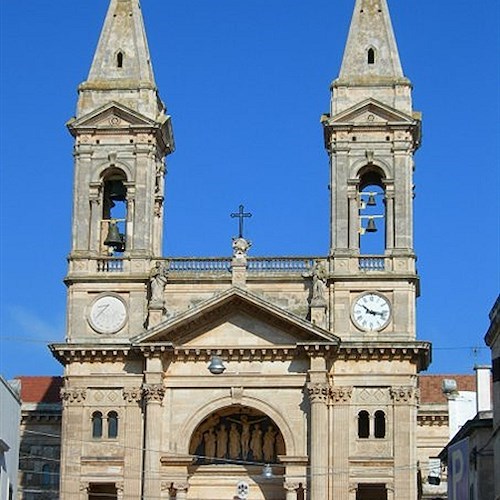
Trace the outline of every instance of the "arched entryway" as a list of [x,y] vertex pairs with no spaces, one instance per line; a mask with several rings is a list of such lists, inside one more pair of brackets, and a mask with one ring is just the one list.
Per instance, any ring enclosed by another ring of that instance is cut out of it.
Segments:
[[283,486],[284,480],[284,467],[279,462],[279,456],[286,455],[285,443],[281,431],[275,422],[263,412],[247,406],[233,405],[215,411],[202,420],[191,436],[189,452],[194,459],[189,469],[189,489],[187,493],[187,499],[224,499],[231,500],[239,498],[238,494],[246,489],[250,498],[257,500],[284,500],[286,494]]

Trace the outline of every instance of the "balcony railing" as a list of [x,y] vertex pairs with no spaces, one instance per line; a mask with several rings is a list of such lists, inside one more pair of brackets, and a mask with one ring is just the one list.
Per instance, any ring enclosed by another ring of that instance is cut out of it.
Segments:
[[186,258],[170,258],[165,259],[166,264],[169,272],[188,273],[206,272],[211,273],[223,273],[230,272],[231,268],[231,257],[224,257],[204,258],[188,257]]
[[385,271],[385,258],[382,256],[361,256],[358,260],[359,270],[364,271]]
[[302,273],[312,269],[315,261],[318,257],[250,257],[248,260],[248,272],[251,273],[265,272],[267,273],[271,272],[282,273]]

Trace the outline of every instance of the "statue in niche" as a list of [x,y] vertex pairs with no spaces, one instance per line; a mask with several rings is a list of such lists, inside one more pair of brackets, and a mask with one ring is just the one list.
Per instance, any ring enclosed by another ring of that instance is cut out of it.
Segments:
[[275,448],[276,432],[270,424],[263,438],[263,445],[262,452],[263,450],[264,461],[268,462],[272,462],[275,456]]
[[224,458],[227,452],[228,436],[225,424],[221,424],[219,428],[216,433],[217,437],[217,453],[216,458]]
[[239,458],[241,450],[240,434],[237,427],[235,423],[232,423],[229,434],[229,456],[231,459],[235,459]]
[[259,424],[255,424],[252,433],[250,442],[250,446],[252,453],[254,461],[262,461],[262,431]]
[[250,448],[250,424],[246,415],[241,415],[241,424],[242,428],[241,437],[241,447],[242,455],[243,459],[247,459],[249,454]]
[[150,298],[149,307],[164,307],[164,291],[167,281],[168,275],[168,271],[163,261],[157,261],[155,265],[152,269],[150,273],[149,285],[150,291]]
[[205,457],[210,458],[212,458],[216,456],[216,437],[214,433],[213,428],[209,428],[204,434],[205,451]]
[[325,297],[326,283],[327,273],[325,268],[321,261],[317,260],[313,268],[311,276],[312,280],[312,291],[311,306],[321,307],[328,305]]

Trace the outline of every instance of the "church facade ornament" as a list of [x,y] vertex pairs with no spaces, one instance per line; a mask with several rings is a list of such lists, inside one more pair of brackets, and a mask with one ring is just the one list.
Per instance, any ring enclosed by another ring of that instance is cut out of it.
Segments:
[[165,387],[161,384],[144,384],[142,388],[142,393],[144,400],[148,403],[154,402],[158,403],[162,403],[165,393]]
[[61,388],[61,398],[64,404],[69,404],[82,403],[85,401],[87,394],[87,390],[84,388]]
[[330,393],[333,403],[341,404],[344,403],[349,403],[351,400],[353,390],[353,386],[334,386],[330,388]]

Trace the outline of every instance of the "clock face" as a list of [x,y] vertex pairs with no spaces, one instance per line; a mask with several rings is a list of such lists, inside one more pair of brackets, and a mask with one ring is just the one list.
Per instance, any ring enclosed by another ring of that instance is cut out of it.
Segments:
[[354,323],[359,329],[367,331],[377,331],[381,330],[387,326],[390,320],[391,314],[391,309],[389,301],[387,298],[377,293],[368,292],[362,295],[355,300],[352,310],[352,319]]
[[93,329],[100,333],[110,334],[119,331],[125,325],[127,318],[127,313],[125,303],[119,298],[112,295],[107,295],[99,298],[92,304],[89,316],[89,322]]

